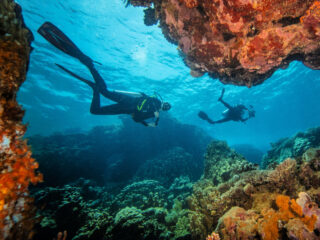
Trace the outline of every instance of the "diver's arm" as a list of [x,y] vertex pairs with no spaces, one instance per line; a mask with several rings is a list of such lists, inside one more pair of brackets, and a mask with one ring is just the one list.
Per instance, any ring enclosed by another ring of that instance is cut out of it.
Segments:
[[144,121],[141,121],[142,124],[147,127],[150,125]]
[[247,121],[249,118],[249,117],[243,119],[242,117],[240,121],[243,122]]
[[159,112],[157,111],[158,112],[154,112],[154,117],[156,118],[154,122],[147,123],[147,126],[154,127],[156,127],[158,125],[159,119]]
[[154,112],[155,121],[154,122],[157,127],[159,120],[160,113],[158,112],[160,111],[155,111],[157,112]]
[[156,127],[157,123],[156,122],[152,122],[148,123],[145,121],[141,121],[142,124],[147,127]]

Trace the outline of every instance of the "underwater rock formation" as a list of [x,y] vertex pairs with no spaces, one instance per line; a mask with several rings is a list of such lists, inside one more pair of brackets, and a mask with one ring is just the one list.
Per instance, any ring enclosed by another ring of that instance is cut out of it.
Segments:
[[166,186],[170,186],[177,177],[182,176],[188,176],[191,180],[196,181],[199,177],[198,173],[202,171],[202,164],[190,154],[180,147],[175,147],[159,155],[155,158],[148,160],[140,166],[134,177],[135,181],[146,179],[150,179],[159,181],[162,185]]
[[31,218],[33,214],[31,200],[28,195],[28,187],[30,183],[34,184],[41,181],[41,176],[35,173],[38,165],[32,157],[27,143],[22,138],[27,128],[22,123],[24,112],[18,104],[16,100],[16,95],[19,88],[25,79],[29,61],[29,56],[31,49],[30,45],[33,38],[32,34],[25,26],[21,13],[21,8],[11,0],[2,0],[0,6],[0,239],[28,239],[32,238],[33,232],[32,233],[33,221]]
[[162,31],[167,40],[178,45],[185,62],[191,69],[191,75],[197,77],[206,73],[226,84],[245,85],[249,87],[261,83],[270,76],[279,68],[286,68],[292,60],[302,61],[305,65],[313,69],[320,69],[320,60],[319,56],[320,48],[320,3],[316,0],[293,0],[287,1],[275,0],[158,0],[131,0],[127,3],[137,6],[149,7],[153,2],[155,11],[154,16],[159,20]]
[[[171,170],[178,162],[184,171],[184,175],[189,176],[191,180],[198,179],[202,173],[203,163],[202,156],[207,144],[212,139],[199,128],[193,126],[179,123],[177,120],[163,116],[159,125],[156,129],[148,129],[143,126],[139,126],[128,118],[122,119],[123,124],[117,127],[111,126],[106,126],[96,127],[87,133],[70,134],[58,133],[47,137],[37,136],[30,137],[33,155],[40,164],[40,170],[44,176],[44,184],[47,186],[54,186],[63,185],[75,181],[81,177],[88,179],[94,180],[100,184],[107,182],[126,184],[135,177],[138,179],[140,172],[144,177],[146,174],[142,168],[146,169],[149,161],[159,161],[164,157],[163,154],[171,149],[181,149],[178,151],[172,150],[171,154],[167,152],[167,157],[172,156],[163,162],[167,167],[171,166]],[[156,169],[160,166],[154,166],[154,176],[150,179],[161,180],[162,176],[161,172]],[[179,176],[178,168],[176,174],[171,173],[171,178],[162,180],[170,181]],[[57,174],[61,177],[56,178]]]
[[233,177],[236,178],[240,173],[245,172],[256,169],[257,167],[247,161],[244,157],[228,147],[227,143],[222,141],[213,141],[207,146],[207,151],[205,155],[204,178],[212,181],[215,186],[219,184],[227,181]]
[[[277,239],[270,236],[278,236],[281,240],[282,238],[279,234],[287,234],[287,238],[292,237],[292,239],[318,239],[320,231],[318,224],[319,218],[319,213],[318,206],[320,202],[320,177],[319,173],[320,167],[320,149],[310,149],[304,153],[301,162],[288,158],[273,170],[252,170],[239,174],[238,178],[233,178],[216,186],[210,178],[203,179],[197,182],[193,188],[193,193],[188,199],[189,208],[193,211],[189,214],[190,222],[190,231],[194,239],[203,239],[213,231],[218,232],[223,239],[253,239],[258,236],[258,239]],[[294,199],[299,196],[305,200],[296,200],[300,207],[297,207]],[[312,214],[308,212],[308,206],[310,207]],[[310,236],[310,238],[305,238],[300,236]],[[300,202],[309,202],[310,204],[305,204]],[[298,195],[301,192],[306,193]],[[277,224],[281,221],[281,225]]]
[[286,138],[282,139],[275,143],[271,143],[272,149],[268,151],[266,155],[263,157],[262,164],[262,168],[269,169],[273,168],[287,158],[298,158],[302,156],[302,155],[307,149],[320,147],[320,127],[315,128],[311,128],[305,132],[299,132],[294,136],[290,138]]

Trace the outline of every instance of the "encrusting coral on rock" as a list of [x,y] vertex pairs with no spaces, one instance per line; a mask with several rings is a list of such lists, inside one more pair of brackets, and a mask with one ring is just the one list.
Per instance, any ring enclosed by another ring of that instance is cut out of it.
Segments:
[[[318,207],[320,200],[320,177],[319,173],[320,167],[320,149],[309,149],[303,155],[299,161],[289,158],[284,161],[273,170],[255,170],[249,169],[226,181],[218,182],[214,181],[215,175],[204,177],[193,186],[193,193],[188,199],[190,226],[190,231],[193,239],[204,239],[213,231],[220,234],[221,239],[256,239],[282,239],[292,237],[289,239],[318,239],[320,231],[319,225],[320,219],[320,211]],[[232,150],[225,148],[225,156],[232,155]],[[211,163],[210,154],[207,154],[206,161]],[[211,158],[215,158],[220,155],[212,154]],[[219,168],[223,168],[222,164]]]
[[257,168],[254,164],[248,162],[244,157],[228,147],[227,143],[222,141],[213,141],[208,145],[205,157],[204,178],[212,180],[215,185],[226,181],[234,177],[236,178],[240,173],[250,171],[248,170],[253,170]]
[[[283,195],[271,195],[263,200],[270,203],[271,206],[267,206],[261,210],[257,209],[246,210],[239,207],[233,207],[225,214],[220,219],[217,228],[224,239],[252,239],[256,236],[260,236],[260,238],[267,240],[290,238],[291,239],[318,239],[317,232],[319,233],[320,211],[315,203],[311,202],[309,195],[301,191],[297,200],[291,199],[287,196]],[[271,203],[275,203],[273,208]],[[312,209],[308,212],[306,209]]]
[[320,127],[319,127],[309,129],[305,132],[299,132],[294,136],[290,138],[286,138],[282,139],[275,143],[271,143],[271,147],[272,147],[264,157],[262,161],[262,168],[271,169],[275,167],[275,166],[283,161],[287,158],[300,158],[305,151],[311,148],[320,148]]
[[25,78],[29,60],[29,56],[31,49],[30,44],[33,38],[31,33],[25,26],[21,14],[21,8],[11,0],[2,0],[0,6],[0,239],[28,239],[32,237],[32,229],[33,223],[30,219],[30,215],[32,211],[28,194],[28,187],[30,183],[34,184],[41,181],[41,176],[34,172],[39,166],[32,157],[27,143],[22,138],[27,128],[21,123],[24,112],[18,104],[16,100],[16,94],[18,90]]
[[320,48],[320,0],[291,0],[287,1],[279,0],[150,0],[132,0],[127,3],[137,6],[149,7],[153,2],[156,17],[160,22],[160,26],[167,40],[178,45],[185,62],[191,68],[191,75],[198,77],[207,72],[210,76],[219,78],[221,82],[230,84],[251,86],[259,84],[269,77],[279,68],[286,68],[292,60],[302,61],[305,65],[313,69],[320,69],[320,60],[319,56]]

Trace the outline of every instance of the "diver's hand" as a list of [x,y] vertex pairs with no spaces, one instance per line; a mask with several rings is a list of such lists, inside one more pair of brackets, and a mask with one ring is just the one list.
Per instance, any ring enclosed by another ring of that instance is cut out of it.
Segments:
[[159,112],[157,110],[155,113],[154,111],[154,116],[155,118],[159,118]]
[[151,127],[156,127],[156,125],[153,121],[152,123],[148,123],[148,126]]

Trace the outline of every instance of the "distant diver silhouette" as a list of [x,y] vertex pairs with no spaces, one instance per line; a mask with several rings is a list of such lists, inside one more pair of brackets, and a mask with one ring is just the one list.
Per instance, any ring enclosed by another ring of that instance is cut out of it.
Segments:
[[[172,107],[169,103],[163,101],[160,95],[156,94],[152,96],[149,96],[143,93],[119,91],[115,90],[113,91],[109,91],[105,82],[98,72],[95,68],[92,59],[84,54],[63,32],[50,22],[45,22],[38,30],[39,34],[43,36],[51,44],[65,53],[77,59],[88,68],[92,75],[95,82],[92,82],[72,72],[59,64],[56,64],[59,68],[90,86],[93,90],[93,96],[90,111],[92,114],[101,115],[110,115],[127,114],[131,115],[134,121],[141,123],[146,126],[155,126],[158,124],[160,111],[167,111]],[[100,94],[117,103],[106,106],[100,106]],[[146,122],[147,119],[153,119],[153,121]]]
[[[239,121],[244,122],[251,118],[255,117],[255,111],[251,105],[249,105],[249,109],[243,105],[239,104],[233,107],[227,103],[223,100],[225,90],[223,87],[221,94],[221,95],[218,100],[219,101],[227,108],[223,113],[223,118],[219,120],[215,121],[214,121],[208,117],[208,116],[205,112],[201,111],[199,111],[198,116],[202,119],[209,122],[210,124],[214,124],[226,122],[231,121]],[[245,111],[249,112],[248,113],[248,117],[244,118]]]

